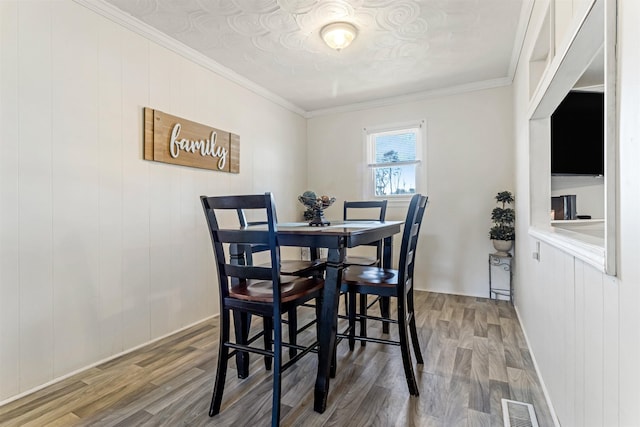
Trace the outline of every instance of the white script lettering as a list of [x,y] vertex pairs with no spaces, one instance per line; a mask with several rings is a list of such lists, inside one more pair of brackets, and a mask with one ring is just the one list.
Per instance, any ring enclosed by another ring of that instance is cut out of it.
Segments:
[[179,135],[181,128],[180,122],[174,125],[171,135],[170,148],[171,157],[178,158],[180,150],[192,153],[199,151],[201,156],[210,156],[218,159],[218,169],[223,170],[226,163],[227,153],[227,148],[220,146],[216,146],[217,135],[215,131],[212,131],[209,139],[197,140],[179,139]]

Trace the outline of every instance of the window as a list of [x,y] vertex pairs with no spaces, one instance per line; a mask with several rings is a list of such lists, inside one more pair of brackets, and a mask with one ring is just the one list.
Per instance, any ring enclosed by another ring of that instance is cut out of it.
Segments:
[[366,197],[405,198],[416,193],[420,187],[420,181],[419,170],[423,137],[424,120],[420,122],[364,130],[367,150],[368,170]]

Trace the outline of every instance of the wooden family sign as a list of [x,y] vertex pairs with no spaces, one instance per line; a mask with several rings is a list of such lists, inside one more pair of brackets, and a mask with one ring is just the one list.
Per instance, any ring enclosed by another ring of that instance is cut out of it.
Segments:
[[148,160],[193,167],[233,173],[239,173],[239,161],[240,139],[238,135],[167,114],[158,110],[144,107],[144,159]]

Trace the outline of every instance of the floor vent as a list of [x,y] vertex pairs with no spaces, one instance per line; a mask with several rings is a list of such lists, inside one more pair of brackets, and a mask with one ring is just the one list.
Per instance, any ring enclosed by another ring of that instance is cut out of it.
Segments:
[[539,427],[533,405],[527,403],[505,399],[502,399],[502,403],[504,427]]

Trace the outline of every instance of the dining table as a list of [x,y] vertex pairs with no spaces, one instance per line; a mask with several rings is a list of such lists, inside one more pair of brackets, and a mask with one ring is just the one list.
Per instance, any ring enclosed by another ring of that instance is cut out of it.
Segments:
[[307,247],[311,249],[312,256],[321,248],[327,249],[327,262],[325,272],[325,283],[323,293],[323,304],[319,319],[318,356],[318,366],[314,392],[314,410],[321,413],[325,411],[328,397],[330,378],[335,375],[335,368],[332,364],[336,341],[339,299],[346,249],[383,240],[383,251],[382,268],[392,268],[393,236],[401,231],[402,221],[369,221],[355,220],[353,221],[331,221],[329,226],[310,226],[308,222],[277,223],[278,242],[279,246]]

